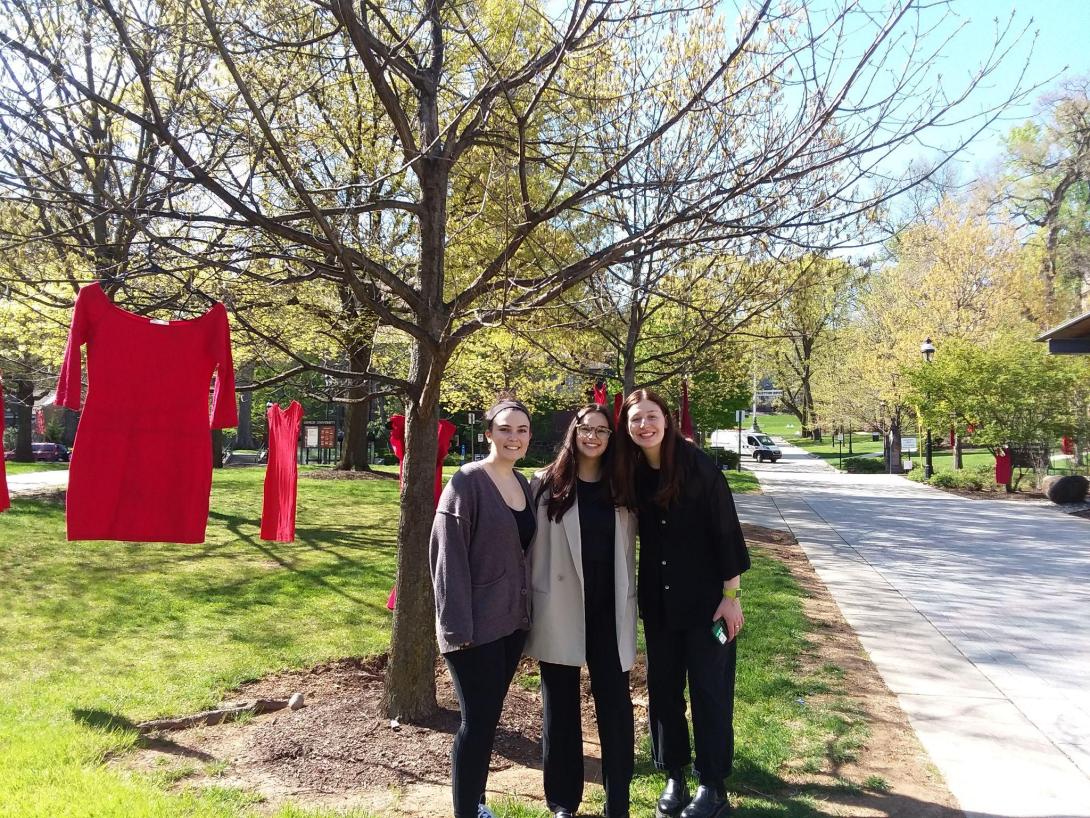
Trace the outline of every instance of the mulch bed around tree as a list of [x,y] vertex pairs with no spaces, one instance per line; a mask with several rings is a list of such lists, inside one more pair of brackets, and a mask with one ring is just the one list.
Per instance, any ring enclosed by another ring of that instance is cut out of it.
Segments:
[[322,469],[318,470],[309,470],[300,472],[300,477],[308,479],[325,480],[398,480],[398,475],[386,472],[372,471],[354,471],[331,469]]
[[[303,671],[283,672],[243,686],[232,693],[231,700],[285,699],[297,691],[305,694],[305,707],[296,711],[284,710],[231,724],[152,734],[141,741],[141,750],[113,762],[125,769],[173,775],[174,788],[227,786],[258,794],[263,813],[289,802],[310,808],[361,809],[390,818],[442,818],[450,814],[450,747],[460,719],[450,679],[441,661],[435,666],[439,711],[425,722],[392,727],[381,708],[385,657],[334,661]],[[836,695],[847,696],[865,712],[871,732],[858,759],[816,772],[786,769],[780,773],[791,792],[768,794],[771,799],[804,793],[820,804],[821,813],[860,818],[961,818],[955,801],[934,771],[894,697],[885,686],[802,551],[789,533],[744,525],[748,543],[785,564],[805,591],[804,608],[816,625],[799,671],[805,673],[832,663],[845,671]],[[541,803],[541,706],[535,662],[524,658],[507,697],[490,766],[489,790]],[[593,708],[584,671],[583,719],[588,780],[600,781]],[[640,656],[631,676],[637,731],[646,732],[645,670]],[[889,787],[888,793],[845,788],[845,779],[861,783],[870,776],[879,776]]]

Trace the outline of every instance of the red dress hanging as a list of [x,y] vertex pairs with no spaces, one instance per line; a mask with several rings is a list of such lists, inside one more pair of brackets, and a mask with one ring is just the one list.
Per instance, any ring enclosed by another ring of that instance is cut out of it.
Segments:
[[277,404],[271,404],[267,410],[268,434],[268,463],[265,476],[261,532],[261,539],[279,542],[290,542],[294,541],[297,491],[297,446],[303,410],[300,404],[293,400],[285,410]]
[[[10,500],[7,487],[6,476],[6,468],[1,452],[0,455],[0,513],[10,507]],[[2,441],[5,422],[5,411],[2,388],[2,382],[0,382],[0,441]],[[4,448],[0,445],[0,449]]]
[[[209,430],[236,426],[237,418],[229,328],[225,306],[218,303],[200,317],[187,320],[158,321],[123,310],[113,304],[97,282],[80,288],[57,389],[56,404],[79,411],[81,404],[81,345],[87,344],[87,395],[79,423],[69,475],[67,502],[68,540],[112,539],[128,541],[197,543],[204,542],[211,483],[212,452]],[[215,373],[215,387],[209,411],[209,383]]]

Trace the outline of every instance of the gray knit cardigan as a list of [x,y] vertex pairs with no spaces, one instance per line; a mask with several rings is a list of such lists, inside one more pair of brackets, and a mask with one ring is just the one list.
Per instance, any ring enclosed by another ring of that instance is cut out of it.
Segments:
[[[436,629],[440,652],[446,653],[471,645],[485,644],[530,626],[530,598],[528,594],[530,562],[521,545],[515,517],[486,471],[482,460],[465,465],[450,478],[441,495],[432,527],[430,545],[430,563],[436,607]],[[526,495],[528,505],[532,507],[528,481],[516,470],[516,475]]]

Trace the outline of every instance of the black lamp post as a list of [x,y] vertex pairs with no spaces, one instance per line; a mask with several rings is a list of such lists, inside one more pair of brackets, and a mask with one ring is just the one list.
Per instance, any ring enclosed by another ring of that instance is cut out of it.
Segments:
[[[933,474],[932,447],[931,430],[929,426],[926,430],[924,479],[929,481]],[[920,347],[920,351],[924,358],[927,365],[931,363],[935,353],[935,348],[929,336]],[[930,394],[928,389],[927,398],[928,404],[930,401]]]

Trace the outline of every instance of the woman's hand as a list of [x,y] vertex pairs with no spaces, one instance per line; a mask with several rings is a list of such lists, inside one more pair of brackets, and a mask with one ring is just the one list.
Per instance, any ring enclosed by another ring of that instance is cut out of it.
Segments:
[[744,618],[740,602],[737,598],[723,598],[716,610],[712,621],[722,618],[725,622],[728,641],[733,640],[741,630],[744,624]]

